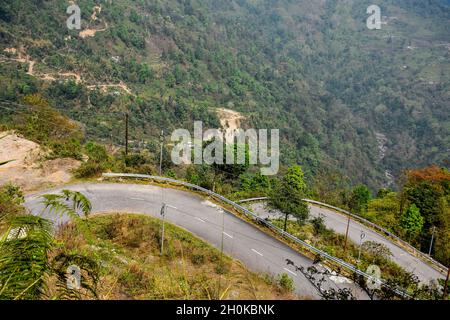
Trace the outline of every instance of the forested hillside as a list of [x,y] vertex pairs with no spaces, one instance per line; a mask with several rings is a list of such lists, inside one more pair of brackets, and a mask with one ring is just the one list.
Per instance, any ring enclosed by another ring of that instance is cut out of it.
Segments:
[[[0,0],[0,119],[6,122],[19,106],[9,102],[24,104],[26,96],[39,93],[54,107],[83,125],[87,137],[123,145],[123,111],[130,111],[130,134],[132,140],[148,142],[140,147],[155,148],[160,129],[192,128],[194,120],[203,120],[207,126],[218,128],[220,124],[214,109],[223,107],[241,112],[246,117],[244,127],[281,129],[282,163],[287,164],[298,163],[304,166],[307,175],[336,171],[348,177],[354,183],[366,183],[374,189],[392,182],[390,174],[399,175],[403,169],[436,163],[442,165],[449,159],[450,143],[450,10],[446,1],[436,0],[179,0],[152,0],[76,1],[82,13],[81,30],[69,30],[66,25],[68,1]],[[383,17],[382,30],[368,30],[366,9],[372,4],[380,5]]]

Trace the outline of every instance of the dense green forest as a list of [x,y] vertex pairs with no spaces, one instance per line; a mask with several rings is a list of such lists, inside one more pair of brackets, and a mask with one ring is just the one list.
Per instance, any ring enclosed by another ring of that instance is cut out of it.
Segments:
[[[413,276],[388,259],[391,253],[372,242],[362,256],[356,243],[347,243],[343,236],[327,228],[322,217],[311,217],[304,198],[316,199],[351,211],[385,228],[446,266],[450,262],[450,0],[445,0],[115,0],[57,1],[53,0],[0,0],[0,132],[11,130],[43,147],[42,159],[71,158],[81,161],[71,173],[76,180],[97,179],[104,171],[159,174],[161,129],[165,132],[161,165],[162,175],[190,182],[236,200],[267,195],[269,207],[286,215],[273,223],[305,241],[312,239],[315,246],[338,258],[364,268],[376,262],[393,285],[402,282],[407,290],[419,289],[418,282],[410,281]],[[95,262],[97,253],[85,249],[100,240],[108,248],[119,248],[111,240],[126,243],[121,248],[134,255],[135,238],[145,234],[159,235],[159,223],[146,219],[143,229],[132,227],[145,221],[138,218],[99,217],[100,226],[75,242],[68,241],[84,228],[92,204],[81,194],[44,195],[48,207],[61,208],[59,200],[70,198],[83,209],[84,218],[75,216],[75,221],[53,239],[48,221],[25,214],[23,193],[18,186],[0,186],[0,231],[27,225],[33,238],[40,240],[39,246],[28,246],[28,239],[9,242],[0,259],[9,263],[2,279],[21,282],[24,286],[0,291],[7,298],[41,298],[45,292],[42,274],[53,275],[49,297],[63,297],[68,292],[58,292],[62,271],[71,260],[82,261],[92,276],[92,289],[86,292],[95,296],[97,283],[106,269]],[[170,133],[177,128],[193,129],[194,120],[203,120],[205,129],[222,126],[219,112],[223,107],[238,112],[244,117],[240,124],[245,128],[280,129],[281,169],[278,176],[262,176],[256,166],[219,164],[175,166],[170,159]],[[154,271],[136,263],[129,271],[117,273],[119,287],[149,291],[136,276],[147,278]],[[187,256],[203,285],[203,274],[216,274],[198,267],[210,267],[222,274],[222,262],[216,265],[215,251],[206,251],[205,257],[188,251]],[[370,30],[366,24],[368,6],[380,5],[382,16],[381,30]],[[69,30],[67,7],[75,3],[81,8],[81,30]],[[291,296],[292,285],[280,278],[273,283],[266,283],[276,295]],[[38,250],[39,270],[26,280],[17,269],[17,256],[28,258],[18,267],[26,270],[37,260],[34,250]],[[129,116],[129,153],[124,152],[125,114]],[[413,291],[424,298],[441,298],[441,292],[431,292]],[[117,236],[111,232],[125,226],[136,231]],[[177,237],[179,231],[168,226],[168,238]],[[30,282],[38,286],[25,295]],[[14,160],[8,156],[0,167]]]
[[[286,165],[301,163],[307,177],[322,175],[325,181],[344,176],[352,184],[365,183],[375,190],[390,183],[386,171],[398,177],[404,168],[425,166],[434,163],[445,165],[450,150],[449,87],[450,9],[443,1],[393,0],[306,1],[300,0],[154,0],[75,1],[81,8],[81,30],[69,30],[66,25],[68,1],[0,0],[0,97],[3,117],[17,111],[18,106],[8,102],[24,103],[24,96],[39,93],[54,107],[80,123],[87,137],[99,141],[123,145],[124,111],[130,111],[130,133],[133,146],[156,151],[159,132],[163,127],[167,132],[180,127],[191,129],[195,120],[203,120],[208,127],[220,127],[214,108],[223,107],[241,112],[246,118],[245,127],[281,129],[282,162]],[[383,21],[381,30],[370,30],[366,27],[367,7],[377,3],[382,9]],[[93,36],[85,35],[86,30],[97,30]]]

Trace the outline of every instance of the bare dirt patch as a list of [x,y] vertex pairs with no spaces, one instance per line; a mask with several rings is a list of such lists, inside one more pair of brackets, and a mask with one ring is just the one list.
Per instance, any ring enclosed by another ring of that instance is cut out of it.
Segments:
[[45,160],[46,152],[37,144],[21,137],[12,132],[0,132],[0,163],[6,161],[12,161],[0,166],[0,185],[8,183],[13,183],[22,187],[24,191],[28,191],[35,190],[41,187],[62,184],[69,182],[72,178],[71,171],[80,165],[80,161],[67,158],[50,160]]
[[243,120],[245,120],[245,116],[240,113],[236,111],[224,108],[220,108],[216,110],[216,111],[220,121],[223,130],[225,134],[226,141],[232,141],[236,130],[241,129],[241,125]]
[[93,8],[93,12],[91,16],[91,20],[94,21],[98,20],[97,19],[97,13],[100,13],[102,8],[101,6],[94,6]]
[[102,92],[106,93],[108,88],[118,88],[123,90],[127,93],[131,95],[132,95],[132,93],[125,83],[121,82],[118,84],[104,84],[90,85],[86,87],[90,90],[100,89]]
[[108,26],[106,22],[105,23],[105,27],[101,29],[86,29],[80,32],[79,35],[81,38],[94,37],[96,33],[101,32],[103,32],[107,30]]
[[220,122],[223,128],[229,130],[236,130],[240,128],[241,128],[241,121],[245,119],[245,116],[236,111],[235,111],[228,109],[223,108],[219,108],[218,110],[217,108],[217,113],[220,120]]
[[59,76],[66,77],[73,77],[75,78],[75,82],[78,84],[82,82],[81,78],[81,74],[77,73],[69,72],[65,72],[67,73],[58,73]]
[[[214,110],[216,112],[221,124],[221,133],[225,135],[225,141],[232,141],[235,135],[236,130],[241,129],[241,125],[242,121],[246,119],[244,115],[236,111],[224,108],[219,108]],[[215,136],[212,134],[210,135],[205,135],[204,139],[207,140],[211,139]]]
[[17,50],[18,49],[11,47],[13,48],[8,48],[4,49],[4,52],[10,53],[12,54],[16,54]]
[[36,62],[37,61],[31,60],[31,58],[26,52],[24,48],[18,48],[20,49],[12,48],[7,48],[3,51],[9,54],[17,56],[14,58],[2,57],[2,62],[7,61],[14,61],[16,62],[28,64],[28,69],[27,74],[29,75],[33,75],[33,69]]
[[[84,39],[84,38],[89,37],[94,37],[96,33],[105,31],[108,29],[108,25],[106,21],[104,24],[104,28],[100,29],[96,29],[90,28],[84,30],[79,33],[79,36]],[[102,7],[100,6],[94,6],[93,8],[93,12],[91,16],[91,21],[95,21],[99,20],[97,16],[97,14],[100,14],[102,9]]]

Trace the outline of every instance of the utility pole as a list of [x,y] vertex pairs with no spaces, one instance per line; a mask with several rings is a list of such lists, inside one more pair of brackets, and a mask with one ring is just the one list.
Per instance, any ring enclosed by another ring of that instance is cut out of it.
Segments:
[[286,233],[287,229],[287,225],[288,215],[286,212],[285,217],[284,226],[284,230]]
[[443,300],[447,299],[448,289],[448,285],[450,274],[450,266],[448,269],[446,280],[444,286],[443,296]]
[[350,215],[348,215],[348,221],[347,225],[345,238],[344,249],[344,254],[346,253],[348,238],[349,229],[350,223]]
[[429,250],[429,254],[431,257],[431,253],[433,245],[434,240],[435,232],[436,227],[434,226],[433,225],[432,234]]
[[359,265],[361,254],[361,249],[363,240],[365,237],[366,236],[364,232],[362,231],[361,230],[360,239],[359,249],[358,258],[358,263]]
[[125,155],[128,155],[128,119],[129,115],[128,117],[128,112],[126,112],[125,115]]
[[162,217],[162,222],[161,241],[161,256],[163,255],[164,251],[164,245],[165,227],[165,220],[166,210],[168,207],[173,209],[177,209],[176,207],[169,205],[168,205],[165,203],[163,203],[161,209],[160,213]]
[[164,241],[165,223],[165,215],[166,205],[167,204],[163,203],[161,208],[161,212],[160,213],[162,217],[162,224],[161,241],[161,256],[163,256],[164,245]]
[[161,130],[160,143],[160,157],[159,172],[159,176],[163,175],[162,174],[162,168],[163,152],[164,136],[164,130]]

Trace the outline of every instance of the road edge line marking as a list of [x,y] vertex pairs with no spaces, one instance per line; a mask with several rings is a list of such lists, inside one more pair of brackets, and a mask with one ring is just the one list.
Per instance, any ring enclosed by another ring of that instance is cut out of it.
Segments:
[[223,231],[223,234],[227,236],[232,239],[233,239],[233,236],[232,236],[227,233]]
[[257,254],[261,256],[263,256],[263,254],[252,248],[251,251],[252,251]]
[[283,268],[283,269],[297,277],[298,275],[292,271],[286,268]]

